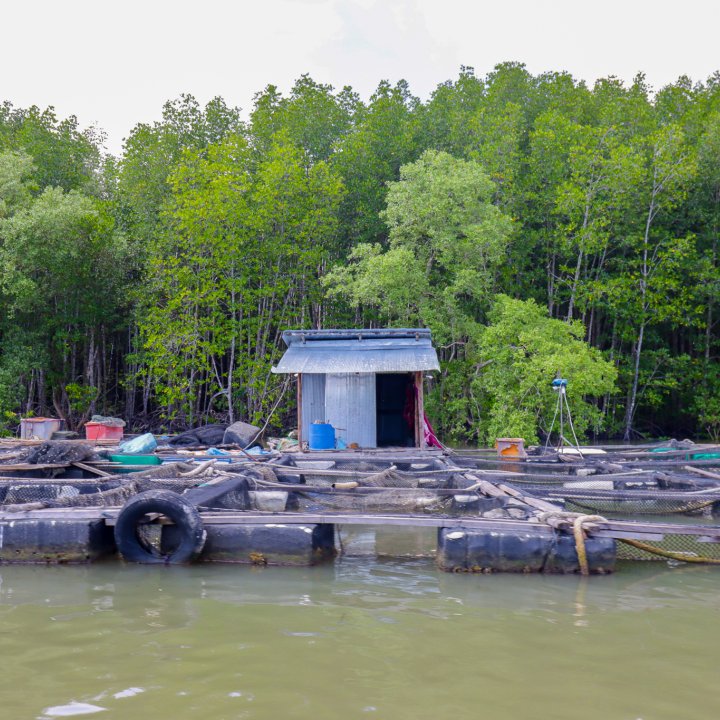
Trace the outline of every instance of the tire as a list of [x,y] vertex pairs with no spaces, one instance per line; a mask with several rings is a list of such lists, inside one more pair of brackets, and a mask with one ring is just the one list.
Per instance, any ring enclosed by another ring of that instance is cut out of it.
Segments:
[[[136,495],[129,499],[120,511],[115,524],[114,535],[118,550],[127,561],[145,564],[180,564],[189,562],[198,556],[202,550],[206,539],[206,532],[199,514],[195,506],[182,496],[169,490],[150,490]],[[159,513],[169,518],[175,525],[180,539],[168,553],[152,545],[143,539],[138,532],[139,525],[144,516],[152,513]]]

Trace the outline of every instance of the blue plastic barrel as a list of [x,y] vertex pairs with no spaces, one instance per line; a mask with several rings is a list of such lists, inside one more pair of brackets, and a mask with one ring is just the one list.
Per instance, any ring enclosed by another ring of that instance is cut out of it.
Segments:
[[335,445],[335,429],[330,423],[312,423],[309,428],[309,446],[311,450],[321,450],[334,449]]

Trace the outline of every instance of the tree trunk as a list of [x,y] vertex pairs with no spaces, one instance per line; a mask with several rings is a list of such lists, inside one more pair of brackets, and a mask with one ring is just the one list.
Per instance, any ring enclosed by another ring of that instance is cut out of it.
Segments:
[[625,422],[625,429],[623,439],[628,442],[631,438],[633,421],[636,408],[640,361],[644,336],[645,322],[643,321],[640,326],[633,353],[633,379],[626,409]]

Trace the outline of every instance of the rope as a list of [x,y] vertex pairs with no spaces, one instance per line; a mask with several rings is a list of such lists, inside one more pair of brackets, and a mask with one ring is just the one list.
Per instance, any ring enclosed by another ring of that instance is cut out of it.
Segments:
[[587,526],[593,523],[604,523],[608,521],[601,515],[591,515],[562,511],[550,511],[541,513],[537,517],[538,521],[543,522],[557,529],[559,524],[568,523],[572,523],[573,532],[580,571],[584,577],[590,574],[585,543]]
[[189,478],[198,476],[204,473],[216,463],[216,459],[210,459],[200,464],[196,467],[189,471],[183,472],[179,472],[179,475],[184,478]]
[[606,519],[598,515],[580,515],[573,520],[573,531],[578,559],[581,575],[588,576],[590,573],[585,544],[586,532],[585,524],[597,522],[606,522]]
[[683,552],[666,550],[637,540],[629,539],[620,539],[620,541],[645,552],[678,561],[690,563],[707,564],[720,565],[720,559],[687,554]]

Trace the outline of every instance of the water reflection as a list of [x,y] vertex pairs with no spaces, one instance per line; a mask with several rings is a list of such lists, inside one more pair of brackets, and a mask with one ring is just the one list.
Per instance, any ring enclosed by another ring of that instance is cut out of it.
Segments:
[[473,575],[440,573],[428,559],[388,560],[353,557],[315,568],[260,568],[240,566],[145,567],[113,563],[71,567],[7,566],[0,569],[0,615],[25,604],[51,608],[83,607],[80,611],[50,613],[50,618],[61,623],[100,613],[111,613],[148,627],[180,627],[196,619],[197,600],[212,600],[233,605],[320,606],[339,603],[360,608],[428,612],[451,605],[464,607],[465,612],[496,610],[534,613],[543,608],[564,609],[579,617],[589,610],[638,611],[716,603],[720,574],[717,568],[698,566],[669,567],[663,562],[624,564],[615,575],[599,577],[540,575]]
[[470,718],[482,714],[492,718],[576,718],[580,707],[584,718],[715,718],[718,705],[708,688],[714,686],[720,581],[718,568],[690,567],[669,568],[661,563],[636,564],[608,577],[467,575],[442,574],[428,559],[386,560],[349,556],[332,565],[314,568],[256,568],[232,566],[142,567],[113,563],[81,567],[5,567],[0,570],[0,685],[6,718],[52,718],[88,712],[121,719],[140,712],[175,718],[314,718]]

